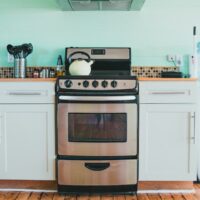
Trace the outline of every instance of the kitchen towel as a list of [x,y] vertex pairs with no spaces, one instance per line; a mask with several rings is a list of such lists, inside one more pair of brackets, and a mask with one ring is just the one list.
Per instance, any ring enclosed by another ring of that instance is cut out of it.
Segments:
[[189,72],[191,77],[200,77],[199,74],[200,76],[200,36],[196,31],[196,27],[193,27],[193,54],[189,56]]

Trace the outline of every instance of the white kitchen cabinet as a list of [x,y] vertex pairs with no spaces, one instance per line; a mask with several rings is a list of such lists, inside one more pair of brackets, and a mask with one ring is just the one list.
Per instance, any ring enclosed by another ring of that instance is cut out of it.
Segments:
[[[12,101],[8,98],[16,99],[23,98],[23,103],[1,103],[0,106],[0,179],[15,180],[55,180],[55,118],[54,103],[40,103],[39,99],[43,93],[38,92],[31,93],[31,89],[29,92],[26,88],[21,90],[21,84],[13,85],[13,90],[11,95],[7,97],[8,101],[6,102]],[[48,84],[45,86],[41,84],[41,90],[44,91]],[[54,86],[50,84],[53,93]],[[34,84],[31,83],[32,88],[34,91]],[[32,102],[35,97],[36,103]],[[26,83],[27,89],[30,85]],[[11,82],[8,86],[12,86]],[[16,87],[18,90],[14,90]],[[28,91],[28,94],[25,92]]]
[[140,167],[139,174],[140,180],[193,180],[196,178],[195,145],[195,106],[191,105],[178,105],[174,104],[170,105],[164,104],[156,104],[152,105],[144,104],[140,106],[140,123],[141,121],[140,130]]
[[[150,92],[148,94],[148,88],[151,83],[147,86],[148,82],[140,84],[141,91],[147,94],[146,98],[142,97],[143,99],[140,105],[139,150],[139,180],[148,181],[191,181],[196,179],[197,170],[196,163],[196,134],[195,136],[196,128],[195,119],[197,114],[196,99],[193,95],[196,94],[195,84],[190,82],[183,83],[177,82],[171,83],[169,84],[171,88],[167,88],[168,82],[161,82],[153,83],[154,87],[149,88]],[[181,97],[187,94],[179,91],[181,87],[184,88],[183,84],[185,84],[188,91],[194,91],[187,93],[191,96],[187,97],[188,101],[183,100]],[[152,100],[150,96],[154,94]]]
[[3,171],[3,167],[4,168],[3,163],[4,151],[3,153],[4,149],[4,145],[5,146],[3,142],[3,138],[4,128],[4,124],[3,115],[1,111],[0,114],[0,175]]

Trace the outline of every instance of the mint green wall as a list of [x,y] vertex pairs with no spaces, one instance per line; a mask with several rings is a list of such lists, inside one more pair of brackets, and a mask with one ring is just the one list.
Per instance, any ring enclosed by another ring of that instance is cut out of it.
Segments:
[[149,66],[154,65],[160,66],[165,65],[174,65],[166,61],[166,54],[180,54],[185,56],[184,63],[186,72],[187,61],[186,56],[192,53],[192,29],[195,24],[200,31],[200,4],[199,0],[169,0],[165,1],[157,0],[147,0],[141,12],[64,12],[60,10],[54,0],[0,0],[0,66],[12,66],[13,64],[7,62],[7,52],[6,47],[9,43],[15,45],[32,42],[34,49],[33,53],[28,58],[28,66],[51,66],[56,65],[56,61],[58,54],[64,55],[64,47],[76,46],[81,47],[93,46],[98,47],[111,46],[116,47],[121,46],[125,47],[127,46],[132,48],[132,65],[145,65]]

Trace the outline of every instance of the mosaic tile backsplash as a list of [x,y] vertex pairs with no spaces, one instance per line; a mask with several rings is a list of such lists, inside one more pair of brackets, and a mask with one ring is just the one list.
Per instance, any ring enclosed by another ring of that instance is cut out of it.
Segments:
[[158,78],[161,77],[161,72],[171,71],[175,72],[179,72],[179,67],[170,67],[166,66],[166,67],[161,66],[143,67],[134,66],[133,68],[132,66],[132,74],[137,76],[140,77]]
[[[164,71],[173,71],[177,72],[179,71],[179,67],[171,67],[165,66],[167,67],[159,66],[154,66],[150,67],[142,66],[133,66],[132,69],[132,74],[137,76],[140,77],[155,77],[153,78],[159,77],[157,78],[161,77],[161,72]],[[13,67],[0,67],[0,78],[13,78],[14,76],[14,72]],[[36,66],[38,67],[27,67],[26,76],[28,78],[33,78],[34,76],[34,71],[36,70],[40,71],[44,69],[50,69],[54,71],[56,70],[56,67],[40,67]]]
[[[27,67],[26,70],[26,77],[29,78],[33,78],[34,76],[34,71],[37,70],[40,72],[41,70],[46,69],[50,70],[50,69],[55,72],[56,70],[56,68],[54,67],[40,67],[36,66],[38,67]],[[0,78],[14,78],[14,68],[12,67],[0,67]]]

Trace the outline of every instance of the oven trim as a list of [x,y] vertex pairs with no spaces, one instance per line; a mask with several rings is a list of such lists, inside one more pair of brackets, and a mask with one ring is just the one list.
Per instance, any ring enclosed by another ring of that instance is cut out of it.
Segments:
[[59,155],[58,154],[57,159],[62,160],[125,160],[134,159],[138,159],[138,155],[132,156],[79,156],[69,155],[65,156],[63,155]]
[[[84,95],[74,95],[70,94],[70,95],[64,95],[62,92],[61,94],[59,93],[56,98],[56,105],[58,108],[58,104],[61,103],[89,103],[93,104],[97,103],[102,104],[108,103],[106,104],[117,103],[125,104],[131,103],[139,105],[139,99],[138,94],[132,95],[109,95],[111,94],[97,95],[95,96],[90,94]],[[86,100],[81,100],[83,98]],[[62,96],[61,100],[60,97],[60,96]],[[97,100],[95,100],[96,97]],[[64,97],[66,96],[66,98]],[[69,100],[68,98],[69,96]],[[95,98],[93,98],[94,96]]]
[[61,95],[57,98],[59,98],[59,100],[76,101],[74,102],[78,101],[82,101],[80,102],[84,101],[89,102],[87,101],[102,102],[109,101],[110,103],[110,101],[114,102],[119,101],[132,101],[136,100],[136,96],[108,96],[71,96],[65,95]]

